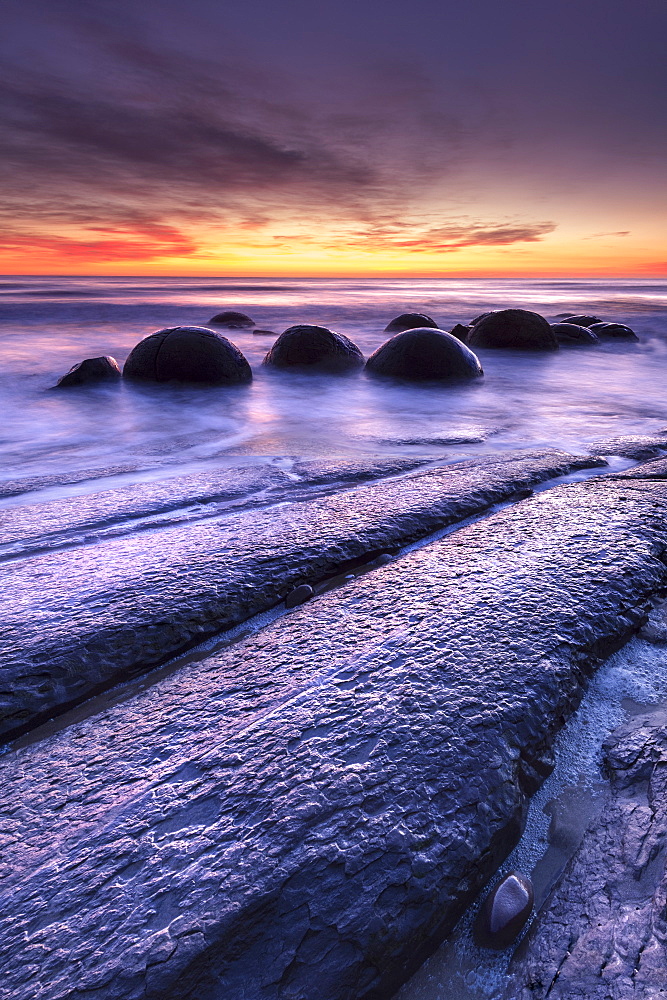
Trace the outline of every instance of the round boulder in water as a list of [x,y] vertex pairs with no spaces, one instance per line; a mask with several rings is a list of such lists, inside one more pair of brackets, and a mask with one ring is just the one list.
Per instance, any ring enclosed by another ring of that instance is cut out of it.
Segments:
[[161,382],[174,381],[218,385],[249,382],[252,378],[250,365],[239,349],[227,339],[208,329],[197,327],[177,327],[158,331],[142,340],[131,352],[124,365],[123,376],[128,379]]
[[279,336],[265,357],[263,364],[279,368],[306,367],[316,370],[333,372],[342,371],[361,366],[364,359],[358,347],[348,338],[325,327],[304,324],[290,327]]
[[224,311],[214,316],[209,322],[213,324],[220,325],[232,329],[241,329],[254,327],[256,325],[250,317],[240,312],[234,311]]
[[639,339],[633,330],[624,324],[609,322],[599,322],[591,325],[590,329],[600,338],[639,340]]
[[501,950],[512,944],[526,923],[532,910],[534,899],[533,888],[530,880],[517,872],[512,872],[503,879],[492,891],[483,903],[475,923],[474,933],[477,943],[484,947]]
[[393,319],[386,327],[384,332],[396,333],[411,329],[431,328],[438,329],[438,325],[432,318],[425,314],[415,313],[404,313]]
[[558,342],[556,336],[547,320],[538,314],[527,310],[517,309],[507,309],[491,313],[476,323],[469,333],[468,344],[473,347],[484,348],[497,348],[541,351],[558,349]]
[[75,365],[64,375],[58,381],[55,388],[63,388],[120,380],[121,374],[120,369],[115,358],[108,356],[99,357],[86,359]]
[[487,312],[480,314],[474,318],[469,322],[469,326],[471,327],[475,325],[488,316],[493,314],[490,312]]
[[568,322],[552,324],[552,329],[559,343],[564,346],[594,346],[599,345],[600,341],[594,332],[588,328]]
[[374,374],[412,380],[437,380],[478,378],[484,373],[477,356],[457,338],[446,332],[430,328],[422,328],[402,332],[397,334],[378,348],[367,361],[366,369]]
[[596,323],[603,322],[600,318],[593,315],[583,314],[578,315],[574,314],[567,315],[563,315],[562,318],[564,322],[571,323],[585,327],[589,327]]

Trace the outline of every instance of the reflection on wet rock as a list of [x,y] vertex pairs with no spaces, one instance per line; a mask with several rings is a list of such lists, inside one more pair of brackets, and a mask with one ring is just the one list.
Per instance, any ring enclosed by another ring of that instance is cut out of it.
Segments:
[[264,359],[263,364],[274,367],[283,368],[296,366],[333,372],[359,367],[363,364],[363,356],[357,346],[348,338],[325,327],[305,324],[290,327],[279,336]]
[[375,351],[367,361],[366,369],[374,374],[412,380],[438,380],[478,378],[484,374],[477,356],[454,336],[443,331],[425,328],[398,333]]
[[55,388],[63,388],[105,382],[115,381],[121,378],[121,373],[116,359],[110,356],[103,356],[94,358],[88,358],[75,365],[63,376],[59,379]]
[[535,312],[521,309],[507,309],[491,313],[475,322],[467,341],[472,347],[483,348],[500,348],[520,350],[558,350],[558,340],[547,320]]
[[128,379],[162,382],[174,381],[213,384],[227,384],[249,382],[252,378],[250,365],[239,349],[227,339],[205,328],[197,327],[177,327],[158,331],[141,341],[132,351],[128,357],[123,370],[123,376]]
[[607,338],[635,340],[639,339],[636,334],[631,328],[624,324],[603,322],[596,322],[589,327],[600,338]]
[[552,325],[552,329],[559,343],[565,346],[594,346],[599,345],[600,341],[597,335],[591,330],[584,326],[578,325],[568,321]]

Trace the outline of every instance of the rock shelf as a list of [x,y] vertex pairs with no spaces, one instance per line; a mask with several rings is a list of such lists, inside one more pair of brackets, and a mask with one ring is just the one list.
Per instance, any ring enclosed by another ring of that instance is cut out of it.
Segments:
[[[377,1000],[388,997],[440,941],[518,839],[528,797],[550,771],[550,742],[580,699],[588,674],[645,621],[651,597],[667,582],[667,483],[609,478],[552,488],[450,534],[302,606],[222,654],[191,664],[132,699],[0,759],[3,819],[3,983],[13,1000],[63,1000],[77,992],[98,1000],[241,1000],[250,996],[271,1000]],[[360,489],[335,499],[360,506]]]
[[[149,670],[169,657],[280,602],[293,588],[345,572],[347,567],[477,513],[529,486],[601,461],[549,450],[423,470],[409,477],[378,481],[284,508],[285,501],[257,509],[188,515],[187,523],[162,523],[159,517],[136,524],[129,515],[136,500],[136,513],[146,514],[146,499],[141,492],[124,497],[123,524],[109,536],[90,530],[91,519],[107,516],[109,497],[64,505],[66,534],[53,535],[55,509],[8,510],[4,516],[5,555],[13,556],[2,568],[4,603],[3,653],[0,662],[0,735],[7,739],[108,686]],[[309,462],[305,475],[328,477],[333,471]]]

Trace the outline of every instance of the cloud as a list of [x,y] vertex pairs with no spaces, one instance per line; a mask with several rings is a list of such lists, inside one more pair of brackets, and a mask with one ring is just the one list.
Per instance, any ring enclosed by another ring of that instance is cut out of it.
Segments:
[[[500,246],[540,241],[556,229],[556,223],[548,221],[521,223],[498,223],[469,220],[452,220],[437,226],[425,225],[419,222],[383,222],[340,234],[336,242],[329,244],[330,248],[343,246],[349,249],[371,252],[405,250],[432,253],[454,252],[465,248],[488,246]],[[275,237],[284,241],[287,237]]]
[[180,257],[201,256],[200,249],[194,241],[176,229],[167,225],[154,223],[138,227],[101,227],[91,228],[89,238],[78,238],[41,232],[3,231],[0,241],[0,253],[21,255],[28,254],[35,260],[81,261],[152,260],[164,257]]
[[631,231],[616,231],[614,232],[605,232],[592,234],[581,238],[585,239],[594,239],[610,237],[626,237],[631,235]]

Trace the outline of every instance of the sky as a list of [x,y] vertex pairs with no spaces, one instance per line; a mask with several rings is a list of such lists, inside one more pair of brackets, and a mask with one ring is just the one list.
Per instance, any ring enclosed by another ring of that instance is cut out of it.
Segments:
[[280,0],[3,0],[0,4],[0,271],[9,274],[51,274],[545,276],[657,276],[667,274],[667,4],[662,0]]

